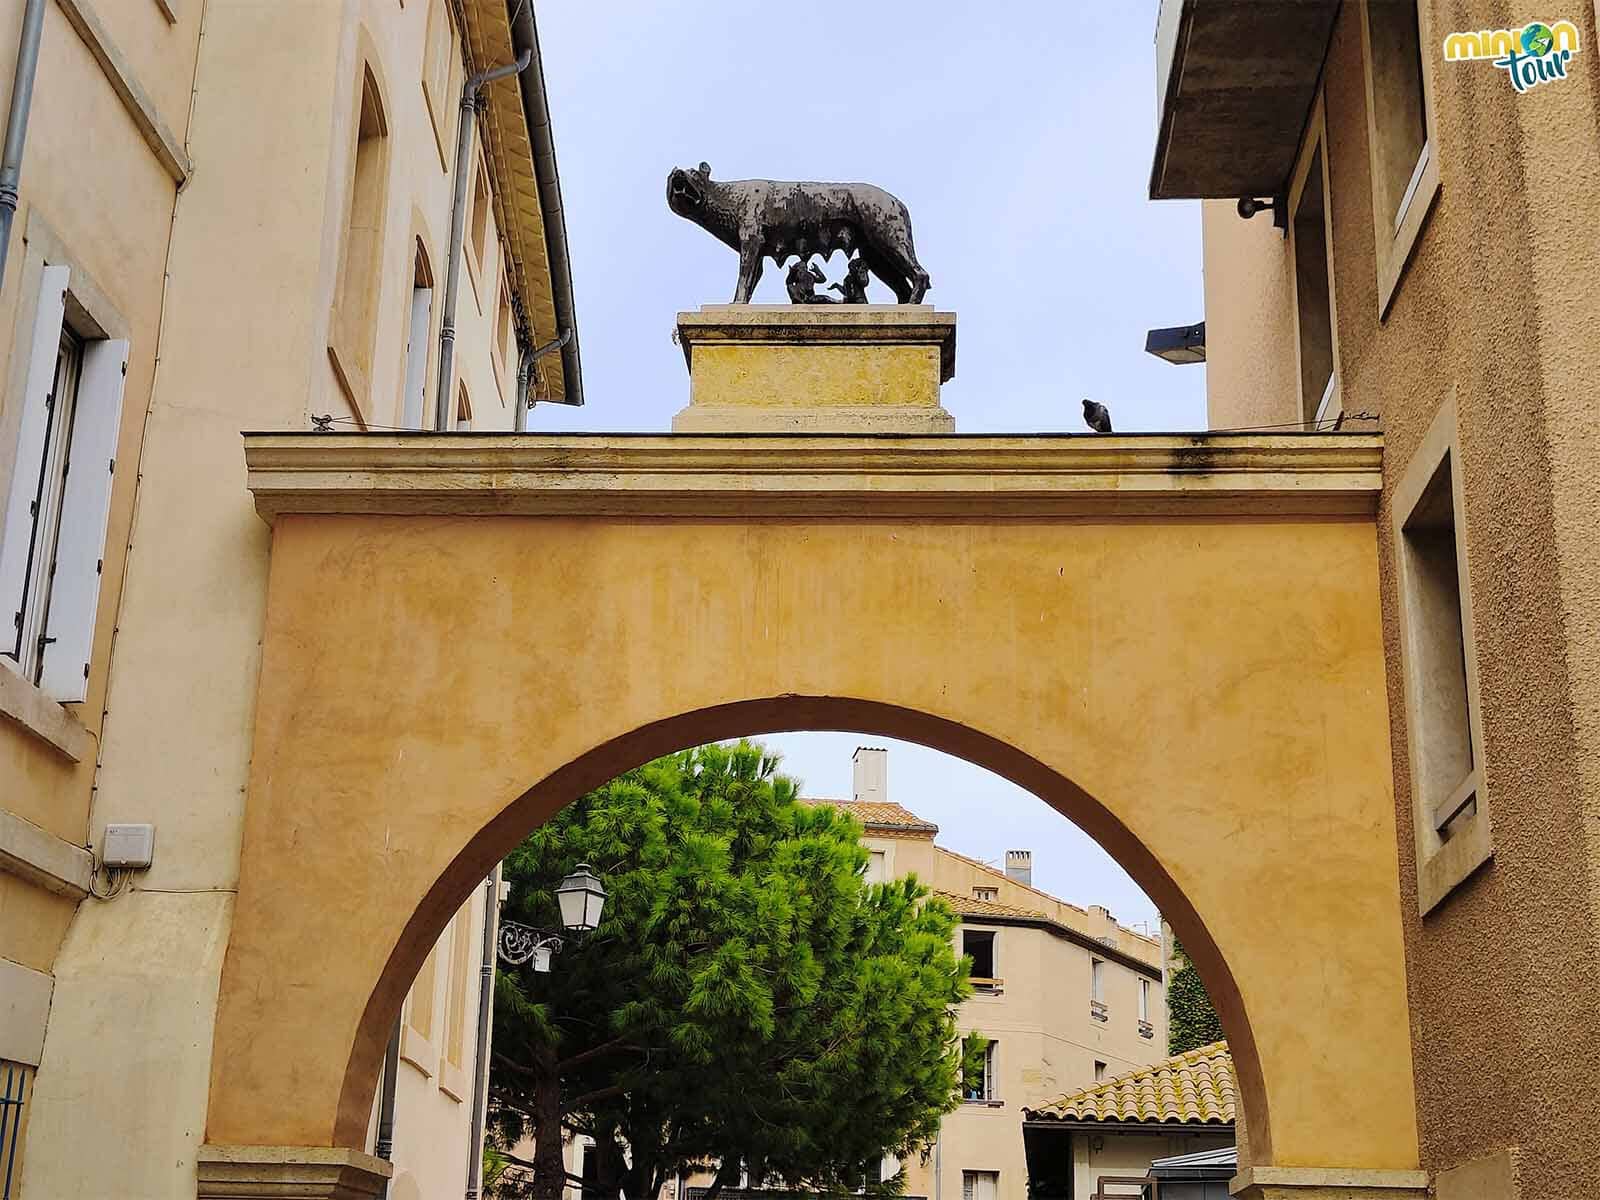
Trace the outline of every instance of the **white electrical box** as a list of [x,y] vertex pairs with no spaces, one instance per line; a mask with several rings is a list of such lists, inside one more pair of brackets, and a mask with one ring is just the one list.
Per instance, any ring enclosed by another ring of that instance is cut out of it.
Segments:
[[103,866],[107,868],[128,869],[147,869],[152,865],[155,827],[151,824],[139,824],[119,823],[105,826],[101,857]]

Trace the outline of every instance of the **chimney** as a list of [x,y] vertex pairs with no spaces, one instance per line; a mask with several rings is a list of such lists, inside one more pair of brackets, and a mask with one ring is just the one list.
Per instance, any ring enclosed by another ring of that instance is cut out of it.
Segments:
[[888,802],[887,777],[887,750],[882,748],[858,747],[853,754],[853,799],[860,802],[883,803]]
[[1032,852],[1028,850],[1007,850],[1005,854],[1005,873],[1007,878],[1019,883],[1032,886]]

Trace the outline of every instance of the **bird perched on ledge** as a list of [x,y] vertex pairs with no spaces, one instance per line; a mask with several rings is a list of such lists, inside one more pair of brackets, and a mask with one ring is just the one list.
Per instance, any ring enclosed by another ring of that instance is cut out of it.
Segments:
[[1082,401],[1083,407],[1083,418],[1087,426],[1096,433],[1109,433],[1113,432],[1110,412],[1108,408],[1104,405],[1086,398]]

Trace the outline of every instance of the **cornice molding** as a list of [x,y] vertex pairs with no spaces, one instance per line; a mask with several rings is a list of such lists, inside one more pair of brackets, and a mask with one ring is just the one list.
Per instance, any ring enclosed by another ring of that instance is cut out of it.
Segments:
[[248,480],[259,513],[270,522],[282,514],[502,515],[844,519],[875,517],[931,519],[1094,517],[1246,517],[1297,516],[1373,518],[1381,488],[1382,438],[1373,434],[1255,435],[613,435],[246,433]]

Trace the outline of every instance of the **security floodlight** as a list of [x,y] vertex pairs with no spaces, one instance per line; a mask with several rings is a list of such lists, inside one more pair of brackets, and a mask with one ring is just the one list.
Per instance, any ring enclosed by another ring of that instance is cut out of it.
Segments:
[[563,923],[567,930],[577,932],[590,932],[597,928],[607,894],[600,880],[592,871],[588,864],[579,864],[572,873],[565,877],[556,890]]
[[1147,331],[1146,352],[1174,364],[1200,363],[1206,361],[1205,332],[1205,321],[1194,325],[1154,329]]

